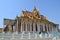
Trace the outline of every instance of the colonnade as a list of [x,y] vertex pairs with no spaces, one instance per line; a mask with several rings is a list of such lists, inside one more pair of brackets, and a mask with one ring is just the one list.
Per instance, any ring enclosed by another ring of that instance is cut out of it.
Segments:
[[[50,24],[44,24],[43,22],[43,24],[36,22],[37,23],[31,22],[21,22],[21,24],[20,28],[21,26],[20,30],[21,32],[25,31],[26,32],[50,32],[51,31],[51,27]],[[17,22],[17,26],[18,28],[18,24]]]

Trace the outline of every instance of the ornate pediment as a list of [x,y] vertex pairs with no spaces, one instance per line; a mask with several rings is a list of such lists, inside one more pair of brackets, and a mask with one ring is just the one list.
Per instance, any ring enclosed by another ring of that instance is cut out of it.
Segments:
[[32,12],[28,11],[22,11],[22,16],[25,17],[31,18],[34,19],[40,19],[40,15],[36,8],[35,6]]
[[49,23],[53,23],[49,21],[45,16],[40,14],[36,7],[35,6],[32,12],[28,11],[22,11],[22,15],[19,17],[24,18],[28,18],[32,19],[41,20]]

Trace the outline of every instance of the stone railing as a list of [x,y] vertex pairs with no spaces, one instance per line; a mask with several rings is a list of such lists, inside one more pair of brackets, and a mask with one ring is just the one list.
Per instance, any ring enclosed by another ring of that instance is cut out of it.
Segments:
[[38,34],[35,34],[31,33],[33,34],[29,33],[25,33],[27,34],[21,33],[16,34],[18,33],[0,33],[0,40],[29,40],[27,39],[32,40],[60,40],[60,38],[52,37],[42,37],[40,38]]

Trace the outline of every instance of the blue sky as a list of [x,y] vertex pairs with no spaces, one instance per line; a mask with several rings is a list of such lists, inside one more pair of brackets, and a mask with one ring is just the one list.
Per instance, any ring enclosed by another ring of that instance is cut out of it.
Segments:
[[21,14],[22,9],[23,10],[27,10],[32,11],[35,5],[38,10],[39,10],[40,14],[41,14],[47,17],[47,19],[55,23],[60,24],[60,0],[0,0],[0,27],[3,27],[3,22],[4,24],[3,19],[6,18],[13,19],[17,16],[16,15],[20,16]]

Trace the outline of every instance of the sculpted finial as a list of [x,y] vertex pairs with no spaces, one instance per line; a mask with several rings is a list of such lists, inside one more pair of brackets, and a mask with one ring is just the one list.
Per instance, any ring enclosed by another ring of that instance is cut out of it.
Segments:
[[34,6],[33,12],[36,11],[37,11],[36,6]]

